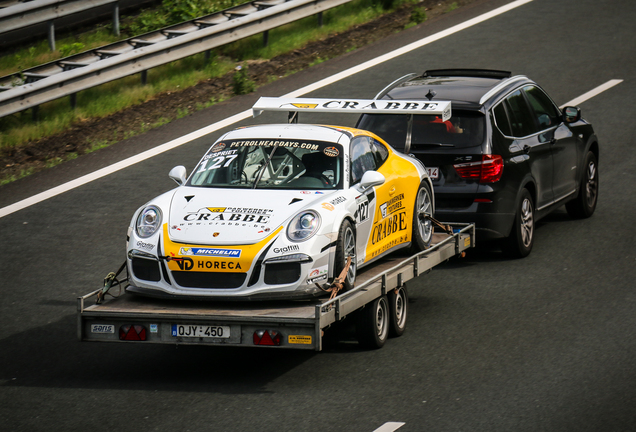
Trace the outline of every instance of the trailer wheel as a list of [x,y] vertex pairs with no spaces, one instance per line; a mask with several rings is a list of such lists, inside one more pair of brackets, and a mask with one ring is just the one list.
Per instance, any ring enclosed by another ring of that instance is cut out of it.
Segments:
[[356,333],[358,341],[363,348],[372,349],[377,349],[382,347],[388,338],[390,317],[388,301],[386,296],[381,296],[375,300],[358,312],[356,327]]
[[411,252],[416,253],[424,250],[430,247],[433,235],[433,225],[430,217],[433,217],[433,205],[432,194],[429,186],[426,181],[422,181],[419,187],[414,207]]
[[353,288],[356,276],[356,241],[354,232],[350,220],[344,220],[340,228],[336,247],[335,262],[335,267],[334,277],[337,277],[345,267],[347,261],[347,257],[351,255],[351,264],[344,282],[344,291],[350,290]]
[[405,286],[390,291],[387,295],[390,312],[390,336],[395,337],[401,336],[405,332],[408,309],[408,296],[406,288]]

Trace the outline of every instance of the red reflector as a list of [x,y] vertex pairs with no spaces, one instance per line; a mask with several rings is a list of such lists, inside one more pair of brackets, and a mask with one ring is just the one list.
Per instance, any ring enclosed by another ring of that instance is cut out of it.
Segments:
[[491,199],[481,198],[477,198],[479,199],[475,199],[474,202],[481,203],[492,203],[492,201]]
[[254,332],[253,337],[253,341],[255,345],[280,346],[282,340],[282,336],[279,332],[270,330],[271,331],[265,330],[259,330]]
[[119,330],[119,336],[120,340],[139,341],[146,341],[146,330],[144,326],[140,325],[122,325]]
[[499,181],[503,172],[503,158],[499,155],[482,155],[482,160],[480,161],[459,164],[455,164],[454,167],[457,172],[462,178],[479,180],[480,183],[491,183]]

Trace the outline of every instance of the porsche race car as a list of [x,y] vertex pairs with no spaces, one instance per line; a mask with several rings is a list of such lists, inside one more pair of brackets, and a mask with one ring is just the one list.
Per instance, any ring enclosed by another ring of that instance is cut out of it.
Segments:
[[[300,124],[273,124],[239,128],[223,135],[211,146],[188,178],[184,166],[177,166],[169,174],[180,186],[153,199],[135,213],[131,221],[127,244],[128,292],[149,296],[225,300],[252,300],[308,298],[323,295],[325,289],[343,270],[351,257],[344,283],[345,289],[352,288],[359,269],[398,249],[424,250],[430,245],[433,229],[431,219],[435,206],[431,182],[422,163],[413,157],[399,153],[373,133],[349,127]],[[254,107],[255,115],[264,110],[322,110],[331,112],[382,109],[378,101],[348,101],[262,98]],[[426,113],[450,116],[450,106],[423,107]],[[413,107],[392,106],[392,113],[412,112]]]

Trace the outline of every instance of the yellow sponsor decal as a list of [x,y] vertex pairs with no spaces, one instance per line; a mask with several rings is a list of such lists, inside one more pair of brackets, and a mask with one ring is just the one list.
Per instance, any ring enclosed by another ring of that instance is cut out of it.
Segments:
[[[186,245],[172,242],[169,237],[167,224],[164,224],[163,230],[164,246],[165,254],[172,259],[167,261],[168,268],[172,271],[226,272],[247,272],[250,268],[254,260],[266,245],[273,241],[283,228],[281,226],[267,237],[258,243],[249,245],[215,246],[213,245]],[[193,254],[191,252],[201,248],[204,252],[214,252],[214,256],[209,256]]]
[[419,175],[413,164],[401,157],[391,154],[385,163],[378,171],[386,177],[386,183],[376,189],[375,216],[368,239],[365,257],[365,262],[376,257],[392,248],[411,241],[411,235],[413,223],[413,208],[420,180]]
[[297,103],[293,103],[292,105],[298,108],[303,109],[314,109],[319,105],[317,104],[307,104]]
[[289,335],[288,338],[288,343],[291,344],[312,344],[312,336],[304,335]]
[[471,242],[470,241],[470,237],[466,237],[468,238],[465,238],[464,243],[464,247],[469,247]]
[[222,208],[218,207],[207,207],[207,208],[210,212],[217,213],[223,213],[227,209],[226,207]]
[[325,209],[331,211],[333,211],[335,208],[332,204],[328,203],[322,203],[321,206]]

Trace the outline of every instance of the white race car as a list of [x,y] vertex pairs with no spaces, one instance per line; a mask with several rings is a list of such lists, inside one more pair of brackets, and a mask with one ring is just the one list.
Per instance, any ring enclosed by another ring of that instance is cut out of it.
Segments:
[[[180,186],[153,199],[138,210],[132,218],[127,245],[128,292],[151,296],[225,300],[290,299],[318,296],[344,268],[349,256],[352,260],[344,282],[345,290],[353,287],[358,269],[398,249],[410,247],[416,251],[425,249],[431,243],[434,202],[431,183],[423,165],[417,159],[396,152],[378,136],[366,131],[345,127],[298,124],[279,124],[240,128],[227,133],[214,143],[187,179],[184,166],[175,167],[169,174]],[[288,100],[262,98],[254,108],[256,114],[263,110],[319,110],[335,112],[342,108],[364,112],[380,108],[380,101]],[[426,114],[450,116],[450,106],[429,107]],[[392,106],[391,113],[412,113],[413,107]],[[422,102],[399,101],[404,104]]]

